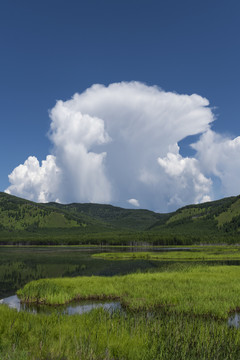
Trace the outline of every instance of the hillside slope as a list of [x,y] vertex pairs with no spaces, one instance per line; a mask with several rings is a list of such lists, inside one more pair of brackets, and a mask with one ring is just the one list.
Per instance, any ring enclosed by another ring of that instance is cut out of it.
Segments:
[[138,209],[126,209],[110,205],[100,204],[84,203],[86,204],[72,203],[74,204],[65,205],[54,203],[48,203],[55,208],[63,210],[75,215],[77,217],[83,214],[98,220],[112,225],[116,229],[146,230],[148,228],[152,226],[158,221],[166,218],[166,215],[153,212],[153,211]]
[[73,204],[65,205],[54,203],[41,204],[26,200],[4,193],[0,193],[0,243],[59,244],[96,243],[115,243],[117,238],[122,243],[127,241],[126,238],[135,240],[136,231],[141,232],[148,228],[165,215],[157,214],[151,211],[145,210],[129,210],[109,205],[95,204]]
[[170,214],[166,222],[158,221],[149,228],[154,232],[174,236],[178,235],[185,236],[191,236],[192,238],[200,241],[206,239],[220,239],[227,242],[228,240],[233,242],[240,241],[240,196],[237,196],[220,199],[220,200],[194,205],[189,205],[179,209],[175,213]]
[[78,244],[82,243],[97,244],[127,244],[134,243],[175,244],[187,244],[203,242],[208,243],[224,242],[229,243],[240,242],[240,196],[226,198],[219,200],[202,204],[186,206],[172,213],[166,214],[161,214],[146,210],[124,209],[110,205],[96,204],[81,204],[75,203],[66,205],[55,203],[41,204],[26,200],[4,193],[0,193],[0,243],[63,244]]
[[77,216],[74,214],[59,208],[55,208],[47,204],[42,204],[36,203],[0,192],[0,229],[11,232],[18,231],[27,231],[29,232],[41,229],[70,229],[75,228],[79,230],[88,229],[94,230],[105,229],[106,225],[96,219],[90,217],[83,213],[79,213]]

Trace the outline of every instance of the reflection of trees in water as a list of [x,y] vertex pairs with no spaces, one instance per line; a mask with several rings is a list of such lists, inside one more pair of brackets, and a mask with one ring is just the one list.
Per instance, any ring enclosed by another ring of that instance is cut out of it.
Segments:
[[9,261],[0,265],[0,298],[18,289],[24,285],[29,281],[47,277],[47,273],[43,266],[39,265],[34,265],[36,266],[31,267],[23,262],[13,262]]
[[42,278],[60,276],[62,277],[71,276],[69,277],[81,275],[86,268],[84,264],[80,265],[64,264],[59,266],[59,264],[28,264],[24,262],[13,262],[9,261],[0,265],[0,298],[4,297],[14,292],[18,289],[22,287],[27,283],[32,280],[36,280]]

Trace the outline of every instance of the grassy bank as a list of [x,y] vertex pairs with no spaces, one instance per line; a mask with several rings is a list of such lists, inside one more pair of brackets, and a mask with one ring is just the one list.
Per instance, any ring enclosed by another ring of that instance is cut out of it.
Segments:
[[198,261],[211,261],[240,260],[240,247],[224,246],[215,247],[190,247],[191,251],[183,251],[185,250],[177,251],[147,252],[117,252],[94,254],[93,257],[96,258],[101,258],[107,260],[145,260],[164,260],[171,261],[169,260],[178,261],[184,260],[185,261],[191,260]]
[[121,303],[130,310],[137,311],[153,309],[161,309],[168,312],[215,317],[226,319],[228,317],[228,313],[240,307],[240,284],[239,280],[240,272],[240,268],[236,266],[227,267],[225,266],[200,266],[185,268],[181,271],[177,271],[157,273],[139,273],[122,276],[106,277],[83,277],[39,280],[31,282],[22,289],[18,293],[22,300],[28,302],[36,302],[50,304],[63,304],[71,301],[74,299],[120,299]]
[[79,316],[35,315],[22,312],[18,313],[2,305],[0,309],[0,360],[51,360],[74,360],[78,359],[89,360],[111,360],[115,359],[128,360],[197,360],[201,359],[210,360],[238,360],[240,356],[240,334],[238,330],[228,327],[226,323],[215,320],[169,315],[150,317],[145,314],[134,316],[130,315],[110,314],[101,310],[95,310],[90,313]]

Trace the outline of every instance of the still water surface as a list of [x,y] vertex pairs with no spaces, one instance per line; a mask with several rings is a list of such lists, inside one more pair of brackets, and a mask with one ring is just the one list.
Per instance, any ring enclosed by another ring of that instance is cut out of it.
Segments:
[[67,315],[82,314],[90,311],[94,309],[101,308],[111,313],[121,310],[121,306],[119,302],[87,301],[76,302],[72,302],[69,304],[61,306],[51,306],[35,304],[27,304],[21,303],[17,295],[14,295],[0,300],[0,304],[5,304],[14,309],[18,311],[24,311],[36,314],[42,313],[46,314],[50,314],[55,313]]

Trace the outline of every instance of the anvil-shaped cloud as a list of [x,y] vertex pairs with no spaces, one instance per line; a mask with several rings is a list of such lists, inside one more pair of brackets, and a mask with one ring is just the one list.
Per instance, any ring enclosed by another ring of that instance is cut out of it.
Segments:
[[[238,169],[231,167],[232,176],[239,176],[240,162],[239,157],[240,141],[224,138],[212,131],[209,126],[214,119],[208,100],[198,95],[181,95],[171,92],[166,92],[155,86],[148,86],[139,82],[112,83],[106,87],[102,85],[94,85],[81,94],[76,94],[68,101],[58,101],[50,113],[51,122],[49,136],[53,144],[53,152],[40,164],[34,156],[30,156],[23,164],[16,167],[9,176],[10,185],[6,192],[41,202],[58,201],[63,203],[76,202],[91,202],[110,203],[126,206],[130,204],[159,211],[168,211],[185,204],[211,200],[214,193],[212,175],[221,179],[226,193],[231,181],[224,174],[225,169],[229,169],[228,158],[234,158],[238,164]],[[178,142],[188,136],[197,134],[201,135],[197,143],[191,145],[196,151],[195,157],[182,157],[179,152]],[[221,148],[226,149],[227,155],[226,162],[221,156]],[[217,147],[218,155],[214,154]],[[128,199],[134,199],[134,204]],[[240,191],[236,187],[235,192]]]

